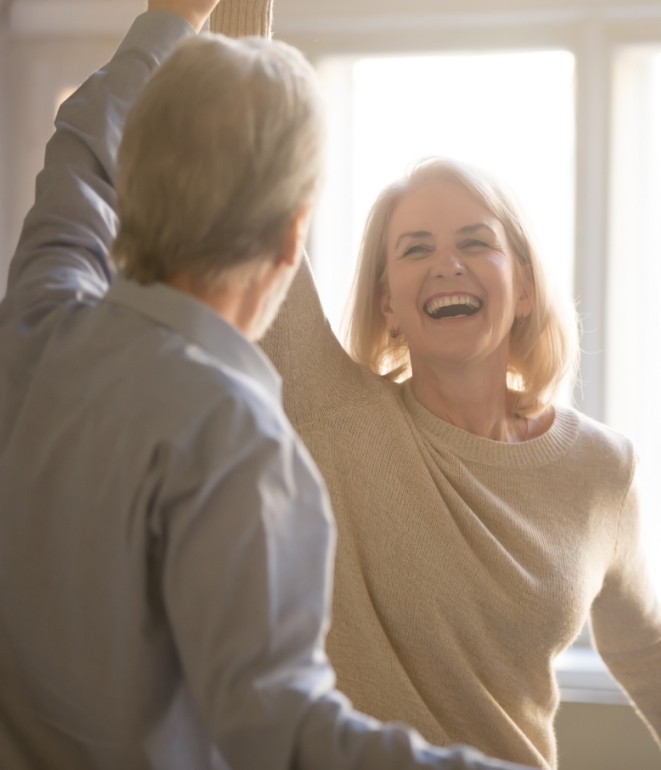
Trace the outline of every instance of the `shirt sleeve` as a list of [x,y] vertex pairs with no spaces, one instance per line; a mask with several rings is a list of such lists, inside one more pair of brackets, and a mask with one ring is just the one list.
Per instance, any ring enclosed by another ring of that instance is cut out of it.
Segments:
[[661,606],[649,573],[641,533],[641,514],[637,484],[634,477],[622,504],[615,552],[599,595],[594,601],[591,612],[591,625],[597,649],[615,678],[622,684],[661,746]]
[[45,314],[57,306],[70,301],[95,302],[105,294],[114,274],[109,252],[117,230],[116,205],[114,187],[117,151],[129,109],[152,72],[182,38],[196,33],[180,15],[162,11],[151,11],[138,17],[109,64],[94,74],[61,106],[56,118],[56,130],[46,149],[44,168],[37,178],[35,203],[25,220],[17,250],[10,267],[7,294],[0,317],[15,317],[28,312]]
[[290,770],[412,770],[419,767],[440,770],[515,770],[512,764],[490,760],[468,748],[437,749],[424,742],[417,733],[400,725],[385,725],[352,709],[348,700],[334,689],[335,676],[323,648],[328,621],[334,538],[332,516],[323,483],[298,438],[265,415],[258,421],[240,404],[235,403],[206,420],[196,443],[206,448],[198,457],[192,447],[182,447],[165,474],[167,480],[158,509],[167,544],[163,573],[164,600],[184,673],[211,738],[232,770]]

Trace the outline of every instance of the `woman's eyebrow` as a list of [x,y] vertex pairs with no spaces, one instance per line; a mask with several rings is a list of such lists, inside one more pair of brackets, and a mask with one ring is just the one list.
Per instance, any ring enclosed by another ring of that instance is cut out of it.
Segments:
[[497,236],[496,231],[489,225],[485,223],[475,223],[477,224],[468,225],[461,228],[457,231],[457,234],[471,234],[476,232],[482,229],[486,229],[495,236]]
[[433,237],[431,232],[425,231],[416,231],[412,232],[407,232],[400,235],[397,239],[395,245],[395,250],[399,246],[401,241],[407,237],[412,238],[420,238]]

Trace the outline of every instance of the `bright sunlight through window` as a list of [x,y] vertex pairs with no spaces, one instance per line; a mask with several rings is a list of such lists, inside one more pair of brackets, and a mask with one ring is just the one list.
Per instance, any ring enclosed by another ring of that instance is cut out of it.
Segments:
[[658,311],[658,293],[661,282],[661,235],[659,213],[661,209],[661,50],[642,46],[622,49],[615,62],[615,86],[613,102],[613,128],[610,233],[608,312],[607,422],[632,439],[640,458],[640,478],[646,542],[656,586],[661,593],[661,447],[661,419],[659,415],[659,394],[661,390],[661,316]]
[[336,57],[321,62],[319,71],[327,93],[331,119],[329,179],[316,221],[312,242],[312,260],[324,306],[334,328],[338,328],[350,283],[367,210],[383,186],[401,175],[411,162],[432,154],[466,161],[492,172],[514,192],[529,215],[548,264],[561,288],[571,292],[573,267],[575,139],[574,112],[574,56],[562,51],[499,54],[377,57]]

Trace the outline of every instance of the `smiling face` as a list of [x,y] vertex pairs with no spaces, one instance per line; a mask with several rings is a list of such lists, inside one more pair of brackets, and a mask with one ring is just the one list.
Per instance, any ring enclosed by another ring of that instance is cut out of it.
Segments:
[[509,336],[515,317],[528,315],[531,311],[526,270],[519,264],[509,244],[502,223],[462,185],[445,181],[420,184],[405,192],[394,210],[388,227],[386,282],[381,299],[381,308],[390,330],[401,331],[409,347],[414,380],[424,369],[486,364],[489,369],[506,373],[509,353]]

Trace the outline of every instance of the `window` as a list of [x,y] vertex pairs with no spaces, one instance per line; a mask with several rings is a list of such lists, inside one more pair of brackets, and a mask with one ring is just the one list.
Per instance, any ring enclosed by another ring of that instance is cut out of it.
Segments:
[[661,285],[661,45],[625,47],[617,51],[614,58],[614,82],[612,114],[612,155],[607,310],[607,336],[606,421],[632,439],[640,456],[640,478],[646,542],[656,586],[661,594],[661,416],[659,412],[659,395],[661,391],[661,315],[659,311],[659,292]]
[[568,294],[572,290],[574,238],[574,179],[575,173],[574,56],[564,51],[481,54],[456,54],[404,57],[339,57],[325,59],[318,65],[333,117],[330,141],[333,155],[327,187],[313,235],[312,259],[325,309],[334,327],[338,328],[367,212],[381,189],[401,175],[412,161],[433,154],[469,162],[493,173],[524,203],[555,279]]

